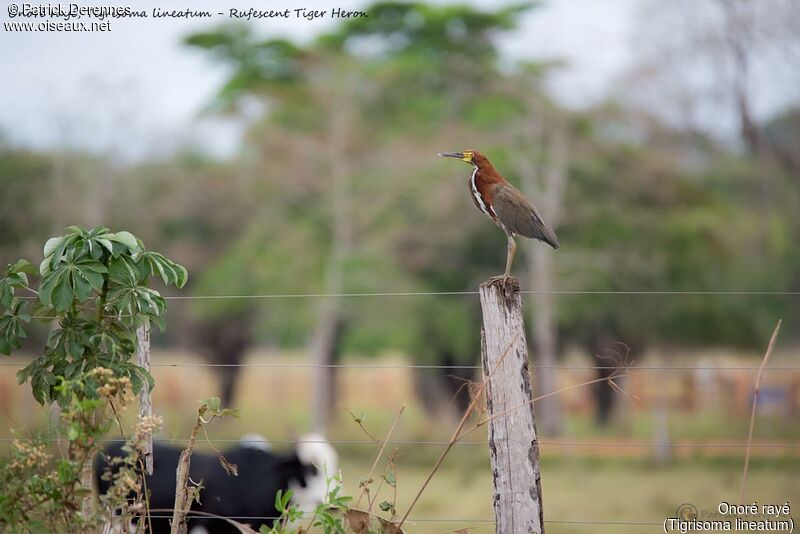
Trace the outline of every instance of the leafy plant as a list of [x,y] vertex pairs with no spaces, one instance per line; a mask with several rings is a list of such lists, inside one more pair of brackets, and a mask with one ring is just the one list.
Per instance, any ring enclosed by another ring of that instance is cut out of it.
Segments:
[[275,498],[275,507],[281,514],[280,518],[275,520],[272,527],[262,526],[260,530],[260,534],[297,534],[319,530],[326,534],[344,534],[346,530],[347,515],[352,497],[341,494],[342,489],[341,474],[326,479],[326,501],[316,506],[305,527],[297,526],[304,519],[304,514],[296,504],[290,504],[292,492],[279,490]]
[[260,527],[260,534],[277,534],[281,533],[294,532],[293,530],[288,530],[290,525],[298,523],[303,517],[303,513],[296,504],[290,503],[293,492],[289,490],[285,492],[280,488],[275,497],[275,509],[282,515],[277,519],[275,519],[271,528],[264,525]]
[[128,455],[124,458],[110,458],[109,464],[116,466],[115,472],[108,471],[102,476],[110,482],[110,490],[100,497],[101,506],[96,509],[90,505],[92,497],[91,486],[87,487],[85,474],[91,475],[91,460],[97,452],[99,440],[106,434],[132,399],[130,378],[117,376],[109,369],[97,367],[76,380],[60,379],[55,388],[62,407],[58,431],[67,437],[68,447],[65,455],[53,454],[43,440],[17,440],[12,443],[10,456],[0,463],[0,530],[4,532],[82,532],[99,530],[100,525],[110,522],[127,525],[134,515],[141,517],[146,505],[142,490],[140,461],[143,456],[146,437],[158,429],[161,420],[156,417],[145,417],[139,420],[123,449]]
[[[122,428],[117,415],[126,403],[125,394],[152,387],[154,381],[148,372],[130,361],[137,348],[137,328],[153,323],[164,329],[165,299],[148,285],[152,276],[159,276],[165,284],[181,287],[187,282],[187,272],[183,267],[157,253],[148,251],[140,240],[128,232],[113,233],[106,227],[87,229],[70,226],[66,235],[49,239],[44,245],[43,258],[37,270],[27,259],[8,266],[0,284],[0,353],[7,354],[20,347],[32,319],[52,324],[46,344],[41,354],[16,374],[20,384],[30,380],[34,397],[42,404],[56,401],[62,409],[60,430],[68,442],[66,457],[54,462],[38,444],[17,444],[12,459],[0,472],[8,490],[0,501],[0,522],[23,531],[84,531],[108,519],[103,513],[115,510],[124,514],[129,507],[128,495],[132,491],[138,496],[133,502],[141,502],[141,489],[135,466],[144,438],[160,423],[154,418],[142,418],[128,447],[129,458],[119,471],[122,475],[113,479],[117,491],[105,498],[99,511],[95,509],[92,491],[92,459],[99,449],[98,444],[116,421]],[[39,286],[34,288],[30,278],[39,275]]]
[[[28,260],[21,260],[7,267],[5,275],[0,281],[0,308],[4,308],[0,321],[0,353],[9,354],[20,346],[27,333],[27,325],[34,319],[47,323],[56,323],[49,336],[43,354],[17,373],[20,384],[30,380],[34,396],[41,403],[60,401],[55,388],[60,380],[72,380],[97,367],[109,368],[116,376],[130,377],[134,392],[153,385],[152,376],[129,360],[136,350],[136,328],[151,322],[163,330],[166,302],[159,292],[149,287],[150,278],[158,276],[167,285],[183,287],[187,280],[186,269],[158,253],[147,250],[138,238],[126,231],[114,233],[102,226],[88,229],[70,225],[67,235],[51,238],[44,245],[43,258],[37,270]],[[38,275],[41,279],[38,288],[33,288],[28,276]],[[22,290],[36,297],[17,295]]]

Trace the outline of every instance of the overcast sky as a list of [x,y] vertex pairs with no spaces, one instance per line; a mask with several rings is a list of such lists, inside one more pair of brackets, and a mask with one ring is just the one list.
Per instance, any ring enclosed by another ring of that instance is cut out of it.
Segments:
[[[236,126],[219,120],[199,119],[200,112],[224,79],[225,72],[202,55],[180,46],[182,36],[213,24],[199,20],[112,20],[112,30],[107,33],[27,33],[0,31],[0,76],[4,82],[0,86],[0,133],[13,143],[42,147],[66,145],[144,155],[165,146],[185,142],[199,142],[222,154],[229,153],[237,143]],[[639,0],[554,0],[522,19],[520,32],[503,42],[504,49],[517,56],[566,59],[570,65],[553,77],[553,90],[568,104],[583,105],[603,95],[608,82],[626,67],[629,56],[628,38]],[[256,23],[262,31],[307,40],[326,28],[332,21],[271,20]],[[357,0],[313,0],[282,4],[262,1],[251,3],[260,8],[302,7],[328,9],[335,5],[354,10],[366,4]],[[196,0],[189,2],[169,1],[129,4],[141,8],[207,9],[219,11],[220,1]],[[6,2],[0,19],[9,21]],[[491,1],[476,1],[477,6],[491,7]],[[250,7],[245,0],[240,7]]]
[[[0,31],[0,98],[0,135],[14,144],[38,147],[69,146],[114,152],[135,157],[152,155],[184,143],[198,143],[221,155],[231,154],[238,140],[236,125],[201,117],[201,111],[225,78],[225,71],[201,54],[180,45],[183,36],[216,23],[167,19],[111,20],[112,30],[106,33],[27,33]],[[633,58],[633,31],[644,0],[551,0],[522,19],[519,32],[503,40],[502,47],[516,57],[565,60],[568,65],[553,75],[550,86],[557,98],[571,106],[585,106],[606,95],[610,84],[628,68]],[[270,20],[256,23],[263,33],[307,40],[327,27],[332,21]],[[366,4],[357,0],[307,0],[301,4],[245,0],[237,6],[266,8],[305,7],[324,10],[335,6],[357,10]],[[166,1],[129,4],[141,8],[208,9],[215,12],[228,3],[212,0]],[[8,0],[4,0],[1,22],[8,22]],[[489,8],[497,2],[476,0],[474,4]]]

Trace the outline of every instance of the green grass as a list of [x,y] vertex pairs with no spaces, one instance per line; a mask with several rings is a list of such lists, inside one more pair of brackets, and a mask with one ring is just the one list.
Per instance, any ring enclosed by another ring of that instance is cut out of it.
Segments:
[[[579,459],[542,461],[543,500],[546,521],[646,522],[660,523],[683,503],[692,503],[699,509],[715,510],[721,501],[735,502],[738,496],[742,465],[717,465],[700,462],[681,462],[664,467],[657,467],[638,461],[627,462],[600,460],[585,461]],[[457,454],[447,460],[435,477],[412,514],[416,518],[478,520],[492,518],[490,470],[482,450],[469,455]],[[797,483],[800,465],[796,463],[754,466],[749,476],[747,500],[761,503],[800,504],[800,487]],[[429,472],[430,466],[414,461],[405,462],[402,456],[398,462],[398,509],[404,510]],[[638,532],[656,532],[656,527],[608,525],[580,526],[574,524],[550,523],[547,530],[552,533],[586,532],[595,533]],[[355,492],[359,472],[365,475],[370,466],[362,458],[345,455],[341,461],[347,488]],[[465,521],[446,522],[419,522],[410,532],[437,533],[464,527],[482,526],[478,531],[491,531],[492,527]],[[384,490],[377,502],[389,496]]]

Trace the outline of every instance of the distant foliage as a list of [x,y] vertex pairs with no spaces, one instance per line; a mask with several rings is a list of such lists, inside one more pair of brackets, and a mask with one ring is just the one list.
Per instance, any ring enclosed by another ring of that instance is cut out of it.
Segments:
[[[31,319],[54,324],[42,354],[17,374],[20,383],[30,380],[34,396],[40,403],[60,401],[56,388],[60,381],[74,380],[95,367],[107,367],[117,376],[129,377],[136,393],[145,385],[152,388],[152,377],[130,361],[136,349],[136,328],[147,323],[154,323],[163,329],[166,304],[159,292],[149,287],[151,277],[158,276],[167,285],[183,287],[187,280],[186,269],[158,253],[147,250],[138,238],[126,231],[114,233],[104,226],[88,229],[70,226],[66,235],[49,239],[44,246],[44,257],[37,270],[28,260],[21,260],[7,267],[5,275],[0,281],[0,353],[7,354],[20,347]],[[35,290],[29,277],[37,275],[41,280]]]

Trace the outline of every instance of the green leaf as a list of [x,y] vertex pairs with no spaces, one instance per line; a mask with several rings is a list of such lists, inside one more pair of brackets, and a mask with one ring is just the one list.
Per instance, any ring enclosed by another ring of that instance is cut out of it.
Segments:
[[217,397],[212,397],[204,399],[199,403],[205,404],[210,412],[214,413],[219,411],[220,407],[220,399]]
[[125,286],[132,287],[138,284],[138,275],[129,262],[129,260],[121,256],[112,259],[109,263],[109,277],[112,282]]
[[83,270],[89,270],[96,273],[102,273],[100,274],[108,273],[108,269],[100,262],[96,260],[81,260],[77,265]]
[[[151,263],[154,265],[159,272],[163,281],[165,285],[169,285],[172,280],[175,276],[174,271],[170,269],[168,265],[158,259],[154,259]],[[168,275],[167,270],[170,270]]]
[[83,302],[87,300],[91,294],[93,286],[91,282],[85,277],[84,277],[80,271],[76,270],[72,273],[71,279],[73,291],[79,302]]
[[129,376],[131,383],[131,387],[134,393],[137,393],[142,390],[143,383],[141,377],[135,373],[133,373]]
[[34,399],[42,405],[46,403],[49,391],[49,388],[44,385],[40,383],[34,385],[32,382],[32,390],[34,397]]
[[394,505],[388,501],[384,501],[379,504],[380,509],[385,512],[386,512],[390,511],[394,509]]
[[99,273],[95,271],[86,269],[81,269],[80,272],[81,276],[88,281],[92,288],[98,291],[101,291],[105,280],[103,276]]
[[53,304],[56,310],[66,310],[70,308],[73,302],[74,298],[73,292],[68,282],[62,277],[52,293]]
[[282,496],[281,501],[283,509],[286,509],[288,506],[292,496],[293,496],[293,491],[289,490]]
[[283,512],[285,510],[285,506],[283,500],[283,490],[279,488],[275,496],[274,505],[275,509],[279,512]]
[[51,257],[45,257],[40,264],[39,269],[39,274],[43,277],[51,273]]
[[154,325],[158,327],[159,331],[163,333],[166,329],[166,320],[163,315],[154,316],[149,318]]
[[174,264],[178,272],[178,279],[176,285],[177,288],[183,288],[188,280],[188,273],[187,269],[183,266],[179,264]]
[[14,291],[12,283],[6,278],[1,280],[0,281],[0,305],[7,307],[9,307],[14,297]]
[[113,254],[113,246],[112,242],[108,239],[106,238],[98,237],[94,240],[96,241],[102,245],[110,254]]
[[[49,263],[49,268],[52,269],[61,261],[67,252],[67,247],[73,244],[79,237],[75,235],[66,235],[64,238],[48,258],[47,256],[46,259]],[[40,271],[41,273],[41,266]]]
[[76,481],[77,477],[77,471],[74,464],[68,460],[62,458],[58,463],[57,467],[57,471],[59,480],[62,484],[67,484]]
[[76,378],[76,377],[83,368],[86,360],[76,360],[67,365],[64,371],[65,378],[70,379]]
[[12,268],[13,272],[20,273],[32,274],[36,274],[37,270],[29,261],[24,259],[21,259],[16,262]]
[[396,481],[395,476],[393,471],[387,471],[385,475],[384,476],[385,481],[391,486],[394,487],[396,486]]
[[33,371],[35,365],[37,364],[38,360],[35,360],[29,364],[21,370],[17,371],[16,376],[18,384],[22,384],[28,380],[30,376]]
[[[0,337],[0,354],[6,355],[10,355],[12,348],[10,344],[2,337]],[[17,373],[19,377],[19,374],[21,371]]]
[[47,274],[44,278],[40,287],[39,294],[39,298],[41,303],[46,306],[50,305],[52,302],[52,292],[64,276],[66,271],[64,269],[60,269]]
[[63,244],[67,237],[68,236],[61,236],[57,237],[54,237],[47,240],[44,246],[43,253],[45,259],[49,258],[53,253],[57,249]]
[[120,243],[124,245],[131,251],[138,250],[139,246],[135,236],[129,232],[125,231],[121,231],[114,234],[110,234],[106,235],[106,239]]
[[23,272],[16,272],[17,265],[27,270],[24,266],[27,262],[25,260],[21,260],[14,266],[9,265],[7,269],[8,274],[4,278],[0,279],[0,304],[7,307],[11,306],[11,303],[14,298],[16,288],[22,288],[28,285],[27,273]]

